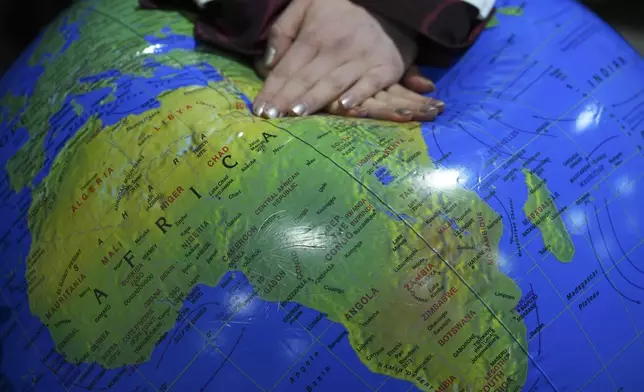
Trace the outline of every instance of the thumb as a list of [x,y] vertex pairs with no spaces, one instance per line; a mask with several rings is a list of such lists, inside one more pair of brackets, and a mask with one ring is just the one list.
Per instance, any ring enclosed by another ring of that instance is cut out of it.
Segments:
[[264,58],[260,57],[256,57],[254,60],[254,67],[258,77],[262,78],[260,79],[265,79],[268,75],[270,71],[265,65],[265,63]]
[[402,84],[409,89],[417,93],[427,93],[435,91],[435,86],[433,82],[423,76],[417,66],[412,65],[405,73],[402,79]]
[[282,13],[274,23],[271,28],[269,34],[268,42],[265,55],[263,61],[266,68],[272,68],[283,56],[290,47],[297,35],[305,17],[307,9],[311,0],[293,0]]

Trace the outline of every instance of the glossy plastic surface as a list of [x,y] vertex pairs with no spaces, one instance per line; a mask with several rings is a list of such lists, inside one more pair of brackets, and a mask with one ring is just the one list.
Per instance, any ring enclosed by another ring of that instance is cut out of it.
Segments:
[[642,250],[642,146],[644,131],[644,67],[640,56],[600,20],[572,0],[500,1],[497,16],[471,51],[449,71],[427,70],[438,82],[438,96],[448,103],[444,114],[432,123],[403,125],[322,116],[268,121],[251,116],[248,106],[260,85],[250,69],[195,45],[190,24],[177,14],[135,10],[135,0],[83,1],[53,25],[27,51],[0,83],[0,154],[2,161],[0,224],[0,390],[353,391],[496,391],[639,391],[644,382],[642,334],[644,324],[644,266]]

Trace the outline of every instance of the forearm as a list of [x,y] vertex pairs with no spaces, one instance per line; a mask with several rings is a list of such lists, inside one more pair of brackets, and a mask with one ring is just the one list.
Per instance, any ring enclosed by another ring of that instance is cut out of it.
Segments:
[[[421,64],[446,65],[456,56],[471,45],[477,37],[486,21],[480,16],[487,17],[494,0],[395,0],[351,0],[356,4],[406,27],[413,34],[418,34],[419,52],[417,62]],[[247,55],[259,55],[264,52],[269,30],[273,22],[288,4],[291,0],[216,0],[212,1],[164,0],[140,0],[142,8],[177,8],[196,12],[195,34],[200,39],[236,53]],[[482,4],[480,9],[469,3]]]

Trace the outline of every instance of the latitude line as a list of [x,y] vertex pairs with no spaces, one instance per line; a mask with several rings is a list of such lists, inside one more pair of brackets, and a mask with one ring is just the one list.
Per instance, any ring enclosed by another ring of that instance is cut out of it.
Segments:
[[[569,310],[579,299],[575,301],[567,302],[563,300],[563,298],[549,278],[541,268],[538,262],[534,258],[531,253],[527,248],[528,243],[522,243],[521,247],[523,250],[533,261],[534,266],[528,271],[520,278],[515,281],[518,283],[523,280],[528,278],[529,273],[535,269],[539,269],[545,278],[546,278],[562,300],[565,305],[562,311],[558,314],[543,327],[542,331],[552,324],[561,316]],[[616,266],[612,266],[606,270],[608,274],[617,267],[617,265],[621,263],[627,259],[623,256],[616,262]],[[601,281],[601,278],[597,280],[586,286],[586,289],[579,294],[582,294],[589,291],[590,289]],[[643,244],[644,244],[644,240],[641,239],[639,243],[635,245],[632,249],[627,252],[627,256],[634,252]],[[608,369],[604,366],[600,371],[606,371],[608,376],[610,377]],[[530,243],[531,242],[540,234],[537,234],[530,239]],[[547,255],[539,260],[542,261],[550,256]],[[534,338],[528,340],[528,342],[533,341],[537,337],[532,337]],[[588,337],[590,345],[594,348],[592,343]],[[644,335],[644,332],[638,334],[638,336]],[[517,254],[514,252],[513,256]],[[573,317],[576,318],[573,313]],[[607,175],[604,179],[608,177]],[[597,214],[600,212],[598,210]],[[572,314],[572,311],[569,312]],[[592,213],[593,215],[596,213]],[[638,332],[636,329],[636,333]]]
[[[583,156],[588,156],[583,148],[562,128],[557,124],[560,129],[561,133],[565,135],[572,143]],[[620,302],[629,318],[629,320],[636,333],[639,333],[636,325],[634,322],[633,317],[622,297],[620,295]],[[613,170],[608,174],[602,177],[607,179],[613,173],[617,170],[626,165],[634,156],[638,154],[637,150],[633,148],[634,153],[630,155],[629,159],[616,167],[613,167]],[[604,364],[604,369],[615,389],[615,383],[612,376],[609,371]],[[587,99],[588,98],[596,99],[592,94],[599,89],[599,85],[588,93]],[[607,80],[609,80],[622,73],[626,68],[621,68],[616,73],[610,76]],[[591,161],[588,163],[596,168],[597,164]],[[619,128],[621,133],[628,138],[624,133],[618,123],[617,125]],[[613,268],[610,268],[606,273],[606,278],[608,278],[608,275]],[[596,352],[596,350],[587,335],[586,336]],[[586,236],[582,234],[587,243],[589,240]],[[601,262],[599,255],[595,254],[599,262]],[[603,360],[600,358],[601,363],[603,364]],[[579,323],[579,322],[575,316],[575,320]],[[582,331],[586,334],[586,333],[582,327]],[[621,262],[624,258],[620,259],[620,263]],[[590,227],[586,228],[590,231]],[[617,200],[620,200],[618,195]],[[615,268],[616,268],[618,263],[616,263]],[[622,208],[623,210],[623,205],[620,205]],[[614,194],[614,190],[612,193]],[[641,235],[640,238],[641,241]]]
[[[629,348],[634,344],[636,340],[640,340],[644,332],[637,334],[631,341],[627,342],[623,348],[615,355],[608,361],[607,366],[609,366],[621,355]],[[604,371],[608,372],[607,370],[601,369],[595,373],[587,382],[580,387],[577,391],[578,392],[582,391]]]
[[[93,213],[90,213],[91,218],[93,219],[97,226],[95,227],[100,231],[105,233],[108,239],[114,237],[122,227],[122,226],[127,224],[126,222],[121,225],[116,224],[116,227],[112,226],[101,226],[99,222],[96,218]],[[112,16],[98,9],[94,9],[95,12],[109,19],[111,19],[117,22],[117,24],[125,25]],[[156,390],[157,390],[155,386],[138,370],[138,366],[134,366],[134,367],[141,377]],[[157,186],[161,186],[167,179],[172,177],[172,174],[176,171],[176,167],[175,169],[158,183]],[[179,375],[172,383],[171,386],[175,382],[186,369],[184,369]],[[100,248],[99,248],[91,254],[95,254],[99,252]],[[133,34],[139,38],[143,38],[137,34]],[[127,155],[125,160],[131,161]],[[185,65],[178,61],[176,62],[180,65]],[[127,28],[129,31],[135,31],[130,28]],[[148,93],[151,96],[153,96],[149,90]],[[108,215],[110,210],[107,211],[106,215]],[[105,229],[114,229],[107,231]],[[91,208],[88,212],[92,212]],[[194,359],[189,364],[193,363]],[[151,181],[150,179],[150,183],[154,183]],[[95,229],[91,231],[96,231]],[[197,207],[195,206],[193,209]],[[200,352],[204,350],[202,349]],[[78,379],[79,375],[76,379]]]
[[[520,278],[515,281],[518,283],[522,281],[528,279],[528,274],[535,269],[539,269],[543,275],[561,299],[563,304],[565,304],[564,308],[547,323],[544,326],[541,331],[545,331],[551,325],[564,314],[568,312],[573,305],[577,303],[579,299],[570,302],[564,301],[557,289],[542,269],[539,264],[534,258],[529,250],[522,244],[523,251],[533,260],[534,266]],[[590,290],[594,286],[600,282],[601,278],[588,285],[584,291],[580,292],[580,295]],[[626,253],[629,255],[637,250],[644,242],[644,239],[630,250]],[[623,256],[615,263],[618,264],[627,259]],[[606,371],[608,374],[608,370],[605,365],[600,371]],[[616,267],[612,267],[606,270],[608,273]],[[527,341],[530,342],[538,338],[536,336]],[[541,261],[551,256],[546,256],[539,261]],[[639,336],[644,335],[644,331],[638,335]]]
[[187,370],[196,360],[198,358],[208,345],[207,341],[204,341],[203,347],[197,352],[195,354],[193,357],[186,365],[178,374],[176,378],[174,378],[174,379],[167,388],[167,391],[169,392],[175,384]]
[[[18,325],[19,330],[26,338],[27,342],[31,342],[32,340],[28,332],[24,327],[21,321],[15,312],[13,308],[7,300],[5,295],[4,290],[0,290],[0,294],[2,295],[2,299],[6,306],[11,312],[11,316],[15,321]],[[43,364],[55,379],[65,390],[69,392],[71,390],[64,385],[58,376],[49,365],[44,361],[42,361],[43,356],[40,353],[39,347],[35,343],[31,345],[38,356],[39,362]]]
[[255,380],[247,373],[237,364],[226,354],[218,347],[214,345],[209,341],[208,340],[206,344],[212,347],[222,356],[224,361],[229,363],[235,367],[238,371],[252,382],[256,386],[257,386],[260,391],[265,392],[266,390],[265,388],[261,387],[257,381]]
[[[256,381],[249,375],[226,354],[218,347],[212,344],[212,342],[219,334],[209,337],[204,332],[191,321],[193,320],[187,319],[188,323],[206,340],[207,344],[211,345],[215,349],[223,356],[225,361],[231,362],[237,369],[260,389],[265,392],[265,388],[261,387],[257,381]],[[299,360],[307,354],[316,342],[317,341],[312,341],[310,345],[296,358],[278,380],[273,384],[269,390],[270,391],[274,390],[284,378],[297,364]],[[327,319],[329,321],[329,325],[320,334],[320,336],[324,335],[335,323]],[[278,306],[281,310],[286,311],[285,309]],[[270,304],[272,302],[261,300]]]
[[[637,234],[637,236],[640,240],[640,243],[644,242],[644,239],[638,229],[636,225],[633,224],[634,220],[629,211],[624,207],[623,202],[619,194],[616,194],[614,188],[611,192],[615,197],[614,201],[628,218],[631,224],[630,225],[634,230]],[[644,350],[644,342],[641,337],[643,333],[639,333],[638,336],[640,341],[640,345]],[[644,175],[643,173],[635,180],[641,180]],[[638,332],[637,326],[633,320],[634,327],[635,325],[636,332]],[[632,319],[632,316],[629,311],[630,318]],[[615,232],[615,237],[617,234]],[[617,242],[619,240],[616,238]],[[613,202],[611,199],[611,203]]]
[[[303,326],[299,320],[294,321],[313,338],[315,342],[319,344],[332,356],[360,381],[372,391],[376,391],[366,382],[360,376],[335,354],[332,350],[328,348],[328,346],[319,340],[319,337],[315,336]],[[278,302],[278,307],[283,311],[287,313],[285,309]]]
[[[107,239],[112,236],[109,232],[105,232],[101,226],[98,223],[94,214],[93,215],[93,210],[89,210],[89,215],[92,220],[97,224],[98,229],[93,231],[97,231],[99,230],[107,235]],[[28,341],[31,341],[31,338],[26,330],[22,327],[22,323],[18,317],[14,314],[16,320],[20,325],[27,337]],[[141,378],[151,386],[155,390],[157,390],[155,386],[151,384],[147,378],[140,373],[135,366],[135,369]],[[59,378],[47,364],[45,365],[55,378],[60,382]],[[74,368],[78,368],[80,367],[70,362],[65,362]],[[72,385],[82,374],[82,372],[72,381]],[[34,345],[36,351],[38,351],[38,346]],[[13,307],[9,306],[12,312],[14,312]],[[5,297],[2,293],[4,300],[8,303]],[[61,382],[62,386],[68,390],[70,390],[64,386]],[[67,78],[71,78],[74,76],[70,76]],[[100,176],[99,172],[96,176]],[[29,230],[28,226],[26,230]]]
[[[327,345],[320,341],[318,337],[302,325],[300,321],[296,320],[295,322],[299,325],[301,329],[307,333],[312,338],[312,342],[302,354],[293,362],[289,368],[271,388],[269,391],[272,391],[278,384],[298,362],[300,358],[307,354],[315,343],[317,343],[322,347],[342,365],[360,381],[372,391],[375,391],[369,384],[356,374],[354,370],[347,365],[328,348]],[[340,324],[327,319],[329,321],[329,325],[320,335],[320,337],[335,324]],[[278,308],[286,314],[289,312],[278,302],[276,304]],[[229,362],[234,363],[232,360],[225,356]],[[258,385],[250,376],[246,376]],[[202,332],[199,329],[195,327],[201,335]],[[267,301],[261,300],[268,303],[272,303],[272,301]],[[215,335],[208,339],[212,339],[217,335]],[[264,392],[264,388],[259,388]]]
[[[101,10],[95,7],[95,12],[103,15],[111,19],[118,24],[122,26],[126,29],[130,31],[137,37],[141,40],[147,43],[144,36],[142,36],[139,32],[108,13]],[[181,371],[170,385],[169,389],[174,385],[185,372],[190,365],[195,361],[197,356],[204,350],[207,345],[208,340],[204,346],[182,371]],[[213,334],[212,339],[216,338],[223,330],[230,321],[239,313],[241,309],[237,310],[239,311],[233,313],[225,323]],[[185,64],[168,54],[166,56],[185,68]],[[171,173],[161,181],[159,185],[162,185],[169,177],[170,179],[172,173]],[[197,208],[197,205],[191,209],[187,212],[190,212]],[[184,127],[185,127],[185,123],[182,123]],[[250,380],[255,383],[253,379]],[[176,167],[173,171],[176,171]]]
[[[597,86],[589,93],[576,104],[572,106],[563,114],[555,121],[549,123],[548,128],[554,125],[558,127],[561,133],[565,135],[572,143],[583,155],[583,156],[587,156],[583,150],[570,136],[559,124],[560,119],[568,113],[578,106],[583,102],[587,100],[591,97],[593,98],[592,93],[598,90],[600,86]],[[615,383],[610,373],[606,368],[603,361],[591,340],[590,339],[585,330],[572,311],[569,311],[581,329],[593,349],[600,360],[600,362],[604,368],[613,385],[615,388]],[[633,324],[633,320],[631,315],[622,298],[620,300],[626,311],[632,324]],[[614,167],[612,172],[602,178],[607,178],[619,168],[625,165],[627,163],[625,162],[618,166],[619,167]],[[482,179],[479,181],[479,185],[486,178],[498,169],[498,168],[489,173]],[[550,283],[552,286],[552,283],[538,264],[536,265],[541,271]],[[611,79],[623,72],[623,69],[621,69],[608,79]],[[536,139],[536,138],[531,139],[526,146]],[[596,167],[596,163],[590,162],[591,165]],[[528,255],[532,257],[530,253],[525,250]],[[561,294],[557,291],[556,292],[561,298]],[[516,156],[516,153],[513,153],[513,156]],[[635,328],[636,334],[637,332],[637,328]],[[583,237],[588,241],[585,236]],[[506,163],[509,160],[505,160]],[[553,285],[553,288],[557,289]]]
[[[313,145],[287,129],[272,123],[268,123],[271,125],[286,132],[294,138],[307,145],[359,184],[365,191],[373,196],[384,206],[391,212],[396,215],[399,220],[434,254],[467,288],[470,293],[474,296],[497,322],[514,343],[531,359],[531,356],[520,343],[517,337],[512,334],[510,329],[500,318],[483,298],[453,265],[433,246],[429,242],[415,227],[375,191],[337,162],[331,159]],[[545,378],[550,381],[546,374],[540,369]],[[538,369],[539,365],[533,361]]]
[[[273,385],[269,391],[273,391],[286,376],[308,352],[309,352],[316,342],[312,340],[312,343],[295,359],[291,365]],[[329,321],[329,325],[318,336],[323,336],[335,323],[327,319]]]
[[[559,32],[565,27],[573,23],[568,21],[559,26],[558,26],[552,34],[545,39],[541,45],[536,48],[526,56],[522,63],[517,65],[513,73],[512,73],[499,85],[498,89],[503,90],[503,93],[507,92],[508,88],[503,88],[515,78],[515,77],[530,60],[535,61],[533,57],[537,54],[544,50],[548,43],[561,33]],[[587,97],[582,97],[578,102],[574,104],[565,112],[558,117],[555,121],[551,121],[546,129],[558,122],[573,109],[587,99]],[[487,94],[481,94],[485,98],[494,99],[494,95],[498,92],[496,89],[491,89]],[[502,164],[496,168],[485,176],[479,179],[478,185],[480,184],[490,175],[501,168]],[[518,150],[519,151],[525,148],[542,135],[537,135],[526,143],[525,145]],[[502,162],[505,163],[517,153],[509,150],[505,144],[503,147],[513,155]],[[461,66],[451,70],[446,76],[456,71],[460,71]],[[484,130],[482,131],[499,143],[489,132]],[[436,131],[433,129],[432,133]],[[621,68],[618,72],[621,72]],[[517,80],[521,78],[516,78]],[[539,112],[539,110],[534,110]],[[454,123],[453,121],[449,123]]]
[[[545,324],[542,330],[544,330],[549,326],[564,313],[567,309],[571,307],[579,301],[576,299],[572,301],[562,301],[565,305],[562,310],[558,314],[554,316],[552,320]],[[579,292],[579,296],[580,295],[589,291],[593,287],[600,282],[602,278],[599,278],[586,286],[584,290]],[[629,255],[639,249],[644,243],[644,239],[643,241],[634,246],[628,253]],[[618,264],[624,261],[626,259],[623,257],[617,261]],[[518,280],[518,282],[522,281],[527,278],[527,273],[526,276]],[[607,274],[615,268],[612,266],[611,269],[607,269]],[[538,266],[536,264],[531,270],[537,269]],[[534,337],[528,341],[534,340],[536,338]]]
[[[581,104],[591,98],[594,91],[598,90],[600,86],[597,86],[578,101],[570,106],[568,110],[559,115],[556,119],[552,120],[544,130],[554,127],[558,127],[562,133],[564,133],[573,144],[576,144],[570,137],[563,128],[561,128],[560,123],[566,116]],[[526,148],[542,135],[539,134],[529,140],[521,147],[514,151],[510,150],[507,144],[497,148],[506,148],[504,149],[512,155],[501,162],[497,167],[479,179],[480,180],[469,189],[473,190],[474,186],[482,184],[491,175],[502,168],[504,164],[517,155],[517,153]],[[489,132],[484,128],[477,126],[478,130],[479,129],[489,137],[498,143],[498,140]],[[468,124],[466,123],[462,123],[454,119],[450,124]],[[621,69],[609,78],[610,79],[624,71]],[[540,110],[529,105],[534,111],[541,113]]]
[[[483,300],[482,302],[485,306],[489,307]],[[464,281],[465,284],[469,286],[469,284]],[[411,229],[414,231],[416,231],[413,228]],[[430,245],[430,249],[434,249],[431,247]],[[554,34],[553,35],[553,36],[557,34],[556,33]],[[501,323],[503,325],[504,325],[502,321]],[[442,258],[440,255],[438,256]],[[459,275],[458,273],[457,271],[457,275]],[[493,311],[492,314],[494,314]],[[509,335],[512,336],[512,334]],[[449,262],[448,265],[449,267]],[[547,379],[547,376],[546,377]]]
[[[587,340],[595,354],[599,360],[603,370],[607,372],[614,389],[616,389],[614,380],[612,378],[609,374],[605,364],[598,351],[582,325],[577,318],[570,308],[571,307],[566,307],[562,313],[568,312],[575,321]],[[559,297],[561,301],[565,303],[564,299],[550,279],[538,264],[537,267],[541,273],[543,277],[547,280],[551,287]],[[532,256],[526,249],[526,255],[527,253],[531,258]]]
[[[520,241],[521,246],[527,245],[536,240],[537,238],[542,236],[539,231],[535,231],[533,235],[527,238],[526,241]],[[598,186],[608,180],[612,173],[613,173],[619,168],[614,168],[614,170],[605,176],[599,178],[596,182],[591,184],[591,188]],[[585,192],[565,206],[566,209],[570,208],[575,206],[577,202],[581,200],[584,195],[592,191],[587,191],[589,192]],[[632,159],[634,159],[638,152],[634,152],[631,156],[627,157],[624,164]],[[516,250],[508,256],[508,262],[518,254]],[[541,261],[550,256],[546,255],[540,258]],[[593,214],[594,217],[594,212],[590,212]],[[612,270],[612,266],[611,268],[608,270]]]

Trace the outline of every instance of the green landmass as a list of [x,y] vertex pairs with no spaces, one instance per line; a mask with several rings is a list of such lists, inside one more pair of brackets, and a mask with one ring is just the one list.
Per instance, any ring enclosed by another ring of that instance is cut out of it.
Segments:
[[73,100],[70,102],[77,116],[81,116],[84,111],[83,107],[75,100]]
[[522,208],[529,221],[539,229],[546,247],[560,262],[570,262],[575,254],[575,249],[570,236],[557,207],[550,191],[547,186],[547,181],[539,177],[526,168],[521,169],[525,176],[525,180],[528,191],[528,199]]
[[492,16],[488,21],[485,28],[493,28],[498,26],[501,22],[498,15],[513,16],[523,16],[524,12],[524,8],[520,6],[507,6],[503,7],[498,7],[495,12]]
[[[26,112],[35,116],[22,119],[30,131],[30,140],[6,166],[15,189],[30,184],[44,161],[42,143],[47,132],[44,125],[70,92],[76,94],[110,86],[111,79],[71,85],[81,75],[95,75],[117,67],[124,74],[146,73],[145,57],[176,67],[208,61],[225,76],[220,82],[163,92],[158,98],[161,106],[108,127],[92,116],[58,154],[47,177],[34,190],[28,219],[32,240],[26,271],[30,310],[46,324],[59,352],[73,363],[94,362],[108,369],[145,362],[175,324],[185,298],[197,284],[216,286],[227,271],[242,271],[254,287],[253,295],[226,303],[224,326],[250,308],[254,296],[277,303],[293,301],[320,312],[349,330],[349,341],[362,362],[374,372],[410,381],[423,390],[485,390],[504,383],[509,391],[521,389],[526,380],[528,363],[525,324],[514,310],[522,294],[515,282],[498,270],[499,243],[504,227],[500,216],[475,193],[458,185],[459,172],[438,168],[432,163],[418,124],[398,124],[324,116],[268,121],[252,116],[239,95],[255,96],[261,84],[251,69],[213,53],[176,50],[162,56],[147,53],[143,35],[170,24],[174,32],[191,34],[191,25],[178,15],[160,12],[132,12],[133,1],[101,3],[80,27],[82,40],[72,44],[63,56],[52,56]],[[47,111],[35,104],[53,96],[57,97]],[[83,2],[72,12],[85,10]],[[51,46],[62,45],[52,37]]]
[[519,6],[506,6],[504,7],[500,7],[495,11],[499,14],[511,16],[523,16],[524,12],[524,8]]
[[486,25],[486,28],[493,28],[499,25],[500,23],[500,21],[496,15],[493,15],[489,20]]
[[[97,4],[81,2],[55,21],[45,32],[41,41],[29,60],[30,65],[42,65],[45,69],[38,81],[36,88],[19,118],[18,126],[28,128],[29,139],[8,161],[5,166],[13,189],[18,192],[24,187],[29,186],[44,164],[44,140],[50,129],[49,118],[61,110],[67,96],[84,94],[107,87],[112,87],[115,77],[108,77],[89,82],[79,83],[80,77],[96,75],[117,68],[123,75],[142,76],[151,76],[154,70],[144,65],[147,58],[176,69],[183,67],[172,56],[158,55],[143,38],[144,34],[135,28],[147,29],[152,23],[159,32],[166,20],[179,34],[188,32],[189,24],[176,14],[155,12],[160,21],[150,21],[147,12],[134,12],[135,6],[129,1]],[[76,23],[81,36],[64,50],[66,42],[60,29],[67,23]],[[0,107],[11,103],[13,98],[10,94],[0,98]],[[113,98],[107,97],[107,102]]]
[[5,121],[9,121],[17,115],[21,110],[24,106],[27,100],[26,96],[19,95],[15,95],[10,92],[8,92],[4,98],[0,102],[0,122]]
[[[418,124],[406,125],[316,117],[269,122],[250,117],[246,108],[234,104],[236,84],[224,82],[165,93],[159,109],[126,118],[116,126],[103,128],[97,120],[60,154],[46,180],[37,188],[29,222],[33,240],[29,261],[30,309],[48,325],[60,351],[72,362],[98,362],[107,369],[146,361],[163,333],[172,328],[186,296],[196,284],[216,285],[228,270],[243,271],[262,299],[275,302],[294,301],[321,312],[348,329],[350,342],[363,362],[374,371],[411,381],[426,391],[444,384],[485,388],[487,373],[519,387],[526,378],[525,327],[511,312],[521,294],[516,284],[497,269],[498,245],[503,227],[498,215],[474,193],[458,187],[452,174],[435,168],[428,157]],[[395,182],[384,186],[373,169],[384,164]],[[45,272],[38,265],[46,260],[61,260]],[[504,292],[516,300],[498,299],[493,292]],[[403,221],[395,216],[428,217]],[[493,305],[492,313],[476,294]],[[246,81],[245,91],[257,88]]]

